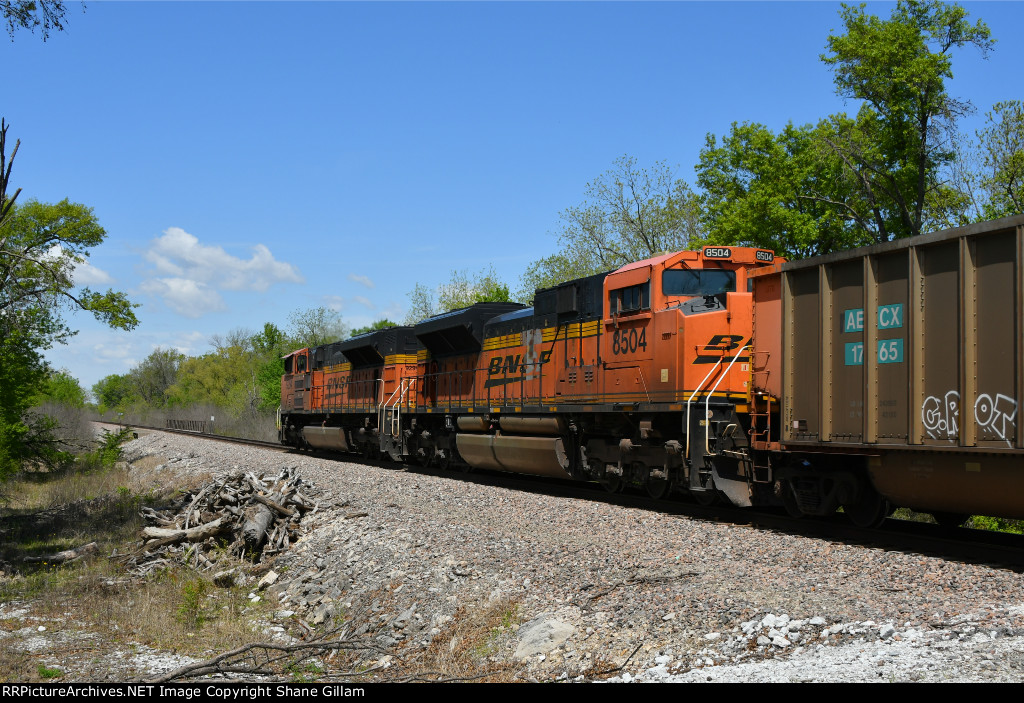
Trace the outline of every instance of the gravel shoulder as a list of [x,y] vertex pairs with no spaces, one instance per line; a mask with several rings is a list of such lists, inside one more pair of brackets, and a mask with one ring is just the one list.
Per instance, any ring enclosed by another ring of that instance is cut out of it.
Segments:
[[[526,493],[464,481],[457,477],[374,467],[152,432],[125,445],[126,454],[144,480],[171,482],[238,468],[269,473],[293,465],[303,479],[317,487],[318,510],[303,520],[304,538],[268,564],[280,577],[263,597],[277,599],[277,612],[318,626],[344,621],[374,637],[380,650],[371,663],[384,675],[395,661],[412,659],[450,633],[453,621],[499,603],[509,610],[512,626],[497,632],[481,655],[495,662],[514,662],[518,681],[593,680],[599,671],[607,681],[858,681],[1021,681],[1024,675],[1024,578],[1014,571],[656,513],[596,502]],[[132,667],[111,668],[114,677],[160,672],[181,663],[154,656],[152,660],[132,659]],[[25,645],[43,633],[25,626]]]

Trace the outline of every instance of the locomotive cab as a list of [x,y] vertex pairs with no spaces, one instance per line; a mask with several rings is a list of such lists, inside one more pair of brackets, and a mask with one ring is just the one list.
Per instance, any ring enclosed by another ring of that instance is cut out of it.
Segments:
[[[609,371],[607,391],[622,403],[684,402],[695,393],[705,393],[716,383],[718,394],[746,396],[750,368],[743,352],[751,338],[751,300],[746,271],[774,260],[774,253],[761,249],[709,246],[698,252],[676,252],[625,266],[607,276],[602,356]],[[735,362],[728,372],[717,368]]]

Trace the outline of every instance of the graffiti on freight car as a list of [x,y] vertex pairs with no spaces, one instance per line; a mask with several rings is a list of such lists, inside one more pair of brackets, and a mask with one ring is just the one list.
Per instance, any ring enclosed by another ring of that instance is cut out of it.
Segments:
[[[980,439],[990,439],[997,438],[1006,442],[1011,447],[1016,435],[1017,401],[1009,396],[997,393],[994,400],[988,393],[977,396],[974,406],[974,419],[981,429],[988,432],[991,436],[984,436]],[[959,392],[951,389],[941,398],[934,396],[927,397],[923,403],[921,410],[924,429],[932,439],[955,440],[959,435],[958,421],[960,400]]]
[[974,407],[975,417],[979,425],[997,436],[1011,446],[1016,434],[1015,419],[1018,405],[1014,399],[999,393],[994,401],[988,394],[983,394],[977,397]]
[[921,413],[925,430],[932,439],[955,439],[958,434],[959,392],[954,390],[949,390],[942,399],[934,396],[927,397],[923,403]]

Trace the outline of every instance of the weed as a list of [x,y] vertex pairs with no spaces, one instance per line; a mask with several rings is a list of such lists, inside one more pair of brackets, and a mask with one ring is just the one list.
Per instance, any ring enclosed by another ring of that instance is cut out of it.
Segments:
[[204,600],[207,593],[208,585],[206,581],[200,578],[192,578],[183,584],[181,590],[181,600],[177,609],[178,619],[188,630],[199,630],[207,619],[204,609]]
[[981,516],[973,516],[964,524],[968,527],[976,529],[1005,532],[1016,534],[1024,534],[1024,520],[1019,520]]
[[37,668],[37,672],[40,678],[46,680],[57,678],[63,675],[59,669],[47,667],[43,664],[39,664]]
[[312,660],[308,660],[304,663],[301,661],[295,663],[287,668],[292,677],[293,683],[314,683],[325,672],[325,668],[319,662]]
[[936,521],[932,515],[928,513],[919,513],[906,508],[899,508],[892,513],[891,517],[895,519],[917,522],[934,524]]

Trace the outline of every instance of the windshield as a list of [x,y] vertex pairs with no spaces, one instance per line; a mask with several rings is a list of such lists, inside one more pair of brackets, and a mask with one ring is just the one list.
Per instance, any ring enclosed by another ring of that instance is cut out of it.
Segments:
[[712,296],[736,291],[736,276],[734,271],[714,270],[669,269],[664,271],[662,280],[663,294],[667,296],[681,296],[685,297],[706,296]]

